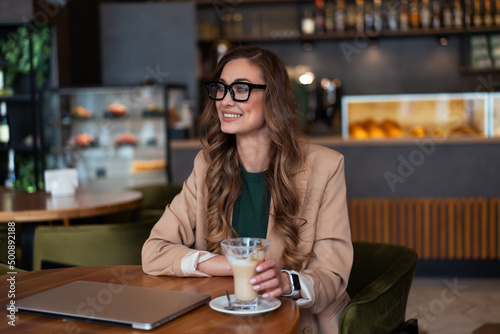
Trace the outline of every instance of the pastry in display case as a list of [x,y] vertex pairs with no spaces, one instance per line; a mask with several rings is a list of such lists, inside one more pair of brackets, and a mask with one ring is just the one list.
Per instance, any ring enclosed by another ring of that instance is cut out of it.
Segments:
[[458,94],[422,94],[398,95],[343,96],[342,101],[342,135],[344,139],[420,138],[429,136],[450,137],[487,137],[488,107],[488,93],[460,93]]

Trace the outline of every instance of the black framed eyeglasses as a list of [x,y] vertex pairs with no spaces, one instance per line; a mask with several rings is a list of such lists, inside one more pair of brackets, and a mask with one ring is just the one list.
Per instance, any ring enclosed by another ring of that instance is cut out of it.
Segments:
[[245,102],[249,99],[252,89],[265,89],[267,85],[258,84],[254,84],[243,82],[233,82],[232,84],[228,85],[218,81],[211,81],[206,83],[206,86],[208,93],[209,98],[213,100],[223,100],[226,95],[228,90],[233,101],[238,102]]

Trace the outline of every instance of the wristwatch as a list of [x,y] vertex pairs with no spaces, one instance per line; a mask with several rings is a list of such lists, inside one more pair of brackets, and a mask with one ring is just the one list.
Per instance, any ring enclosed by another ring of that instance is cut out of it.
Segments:
[[300,292],[301,288],[299,277],[296,273],[292,273],[291,271],[285,270],[281,270],[281,272],[283,272],[287,273],[289,278],[291,290],[291,293],[289,294],[284,294],[280,296],[288,297],[291,296],[295,296]]

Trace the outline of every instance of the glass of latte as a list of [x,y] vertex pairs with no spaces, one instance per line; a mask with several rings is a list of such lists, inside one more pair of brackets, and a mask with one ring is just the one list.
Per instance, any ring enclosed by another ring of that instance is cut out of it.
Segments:
[[260,238],[235,238],[221,241],[222,250],[228,261],[233,272],[234,280],[234,293],[236,300],[234,304],[235,307],[246,309],[257,309],[258,303],[258,292],[254,291],[249,281],[252,277],[256,275],[256,268],[258,264],[264,261],[265,255],[270,243],[268,240]]

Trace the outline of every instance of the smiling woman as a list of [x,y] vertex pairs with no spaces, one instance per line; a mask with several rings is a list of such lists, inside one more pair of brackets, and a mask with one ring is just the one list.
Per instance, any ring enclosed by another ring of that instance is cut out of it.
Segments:
[[337,333],[340,316],[349,300],[346,290],[353,254],[347,211],[343,156],[335,151],[301,141],[297,106],[288,73],[281,58],[273,52],[255,47],[238,47],[228,52],[220,61],[206,87],[209,98],[200,121],[200,128],[205,130],[201,137],[204,148],[195,159],[193,172],[184,184],[183,190],[172,202],[153,229],[143,248],[143,268],[145,272],[154,275],[193,276],[229,276],[233,274],[226,258],[221,252],[221,241],[235,237],[259,237],[271,241],[265,260],[256,267],[256,272],[249,282],[254,290],[260,292],[265,299],[281,296],[293,298],[301,309],[301,327],[308,332]]

